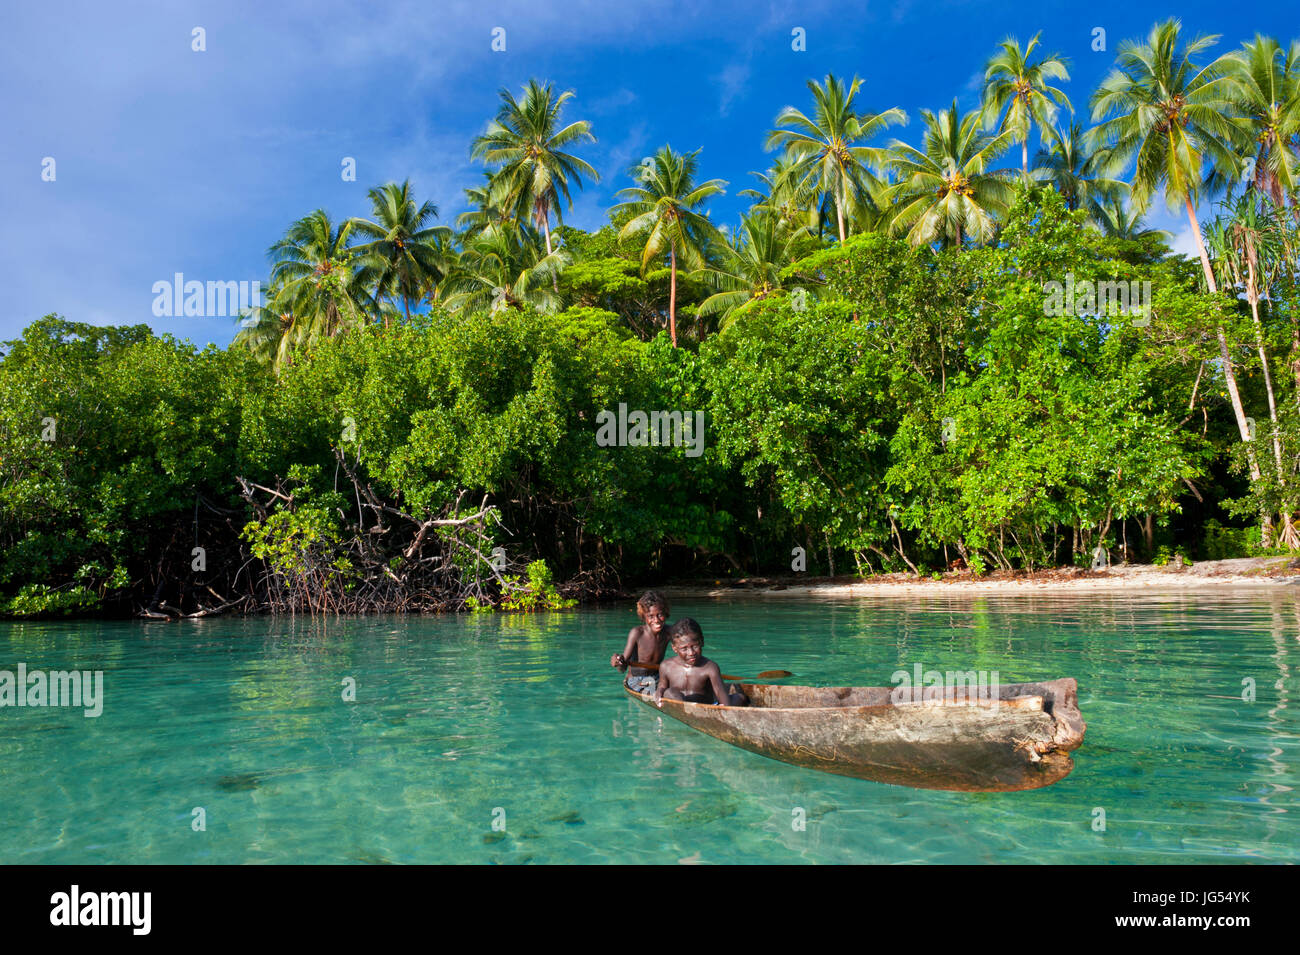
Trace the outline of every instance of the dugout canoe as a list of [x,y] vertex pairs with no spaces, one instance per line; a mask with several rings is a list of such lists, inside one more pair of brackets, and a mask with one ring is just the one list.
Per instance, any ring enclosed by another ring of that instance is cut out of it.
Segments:
[[1045,682],[1002,685],[981,700],[975,690],[949,689],[943,697],[913,701],[897,699],[898,687],[815,687],[738,683],[751,702],[745,707],[719,706],[666,700],[657,708],[650,693],[641,694],[623,685],[629,696],[708,735],[754,753],[802,767],[879,782],[928,789],[980,792],[1014,791],[1041,788],[1063,779],[1074,768],[1070,753],[1081,745],[1086,728],[1078,709],[1076,680],[1068,678]]

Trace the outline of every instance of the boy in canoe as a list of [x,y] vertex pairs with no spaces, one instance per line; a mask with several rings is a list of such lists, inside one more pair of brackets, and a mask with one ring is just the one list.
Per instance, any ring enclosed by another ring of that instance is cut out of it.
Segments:
[[[632,629],[629,633],[624,651],[611,656],[611,666],[621,671],[628,670],[631,662],[661,663],[667,648],[669,604],[663,595],[655,591],[648,591],[637,601],[636,610],[643,624]],[[626,678],[626,684],[635,691],[641,693],[654,691],[658,681],[655,671],[632,666]]]
[[658,685],[654,693],[654,702],[661,707],[663,698],[687,702],[737,706],[743,706],[749,701],[735,686],[725,686],[718,664],[704,657],[702,652],[703,636],[698,623],[691,618],[684,618],[671,628],[671,641],[676,656],[665,661],[660,668]]

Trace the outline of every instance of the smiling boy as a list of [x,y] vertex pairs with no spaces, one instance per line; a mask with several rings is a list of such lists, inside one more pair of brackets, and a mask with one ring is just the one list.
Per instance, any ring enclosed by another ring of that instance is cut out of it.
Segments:
[[625,683],[634,691],[642,693],[653,691],[658,681],[654,671],[628,665],[634,662],[661,663],[667,648],[669,604],[663,595],[655,591],[648,591],[638,601],[636,606],[637,612],[643,623],[630,631],[624,651],[611,656],[611,666],[620,670],[629,670]]
[[661,707],[664,698],[686,702],[738,706],[743,706],[749,701],[735,686],[729,687],[724,684],[719,666],[714,661],[706,659],[702,654],[703,636],[698,623],[691,618],[684,618],[672,627],[670,635],[674,651],[677,655],[664,662],[660,669],[658,685],[654,694],[654,702]]

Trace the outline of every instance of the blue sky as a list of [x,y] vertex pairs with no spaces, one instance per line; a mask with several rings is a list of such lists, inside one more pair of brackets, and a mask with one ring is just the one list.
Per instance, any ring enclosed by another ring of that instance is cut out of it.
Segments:
[[[1072,79],[1065,88],[1081,118],[1121,39],[1145,36],[1153,22],[1176,14],[1189,32],[1223,33],[1218,51],[1227,51],[1258,31],[1288,40],[1300,33],[1286,4],[1183,2],[1177,9],[1132,2],[1011,4],[977,2],[875,3],[586,0],[515,2],[150,2],[10,4],[0,42],[0,89],[7,126],[0,154],[0,254],[10,276],[0,335],[5,340],[47,312],[99,325],[144,323],[199,344],[229,342],[236,325],[228,318],[154,318],[152,285],[177,273],[202,281],[266,280],[266,250],[293,220],[321,206],[336,218],[369,213],[366,190],[385,181],[411,178],[420,196],[434,199],[446,224],[465,208],[463,189],[481,181],[468,145],[496,112],[500,87],[518,88],[532,76],[575,91],[566,118],[591,120],[598,142],[578,150],[603,176],[577,196],[568,223],[598,228],[632,164],[667,142],[680,151],[701,148],[701,175],[729,180],[727,195],[712,203],[714,222],[734,222],[749,202],[735,194],[772,162],[761,143],[782,106],[810,107],[806,81],[829,73],[865,79],[860,105],[872,111],[901,106],[911,119],[899,138],[919,143],[919,109],[976,105],[982,66],[1002,38],[1043,32],[1043,46],[1070,58]],[[1186,220],[1159,211],[1151,221],[1174,232],[1186,249]],[[346,183],[340,175],[343,157],[355,157],[358,180]],[[791,30],[805,29],[807,50],[791,50]],[[1107,52],[1091,50],[1095,27],[1106,30]],[[505,28],[505,52],[490,49],[495,27]],[[205,30],[206,51],[191,50],[194,27]],[[44,157],[55,159],[55,181],[41,180]]]

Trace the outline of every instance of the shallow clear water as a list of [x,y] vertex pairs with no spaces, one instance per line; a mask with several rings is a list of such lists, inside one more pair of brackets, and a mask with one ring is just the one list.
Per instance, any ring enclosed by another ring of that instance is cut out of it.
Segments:
[[[1047,789],[1007,794],[967,794],[911,790],[794,768],[717,742],[625,698],[608,663],[636,619],[627,607],[532,616],[104,623],[0,623],[0,669],[103,669],[104,714],[91,720],[75,709],[0,708],[0,863],[565,862],[1016,862],[1021,863],[1300,862],[1300,594],[1273,590],[1221,595],[966,596],[838,601],[762,597],[677,604],[671,619],[692,615],[704,626],[707,653],[733,674],[792,669],[796,683],[886,685],[899,668],[998,670],[1003,683],[1074,676],[1088,730],[1072,775]],[[356,702],[343,701],[344,678],[356,680]],[[206,832],[191,828],[197,806],[206,814]],[[1246,678],[1255,682],[1256,701],[1241,700]],[[795,809],[808,821],[795,831]]]

